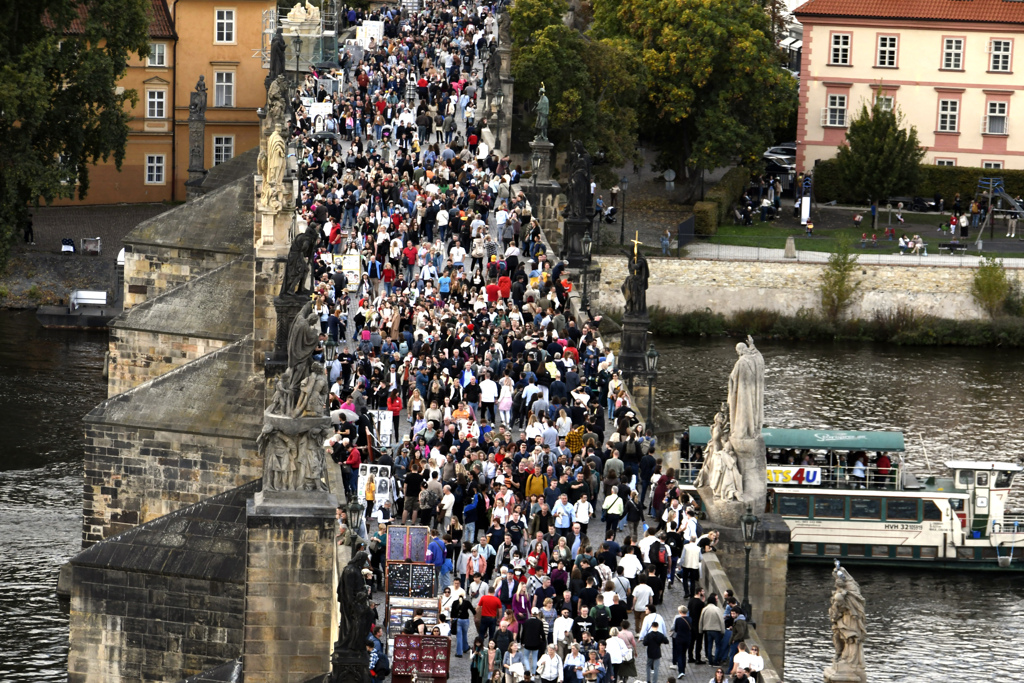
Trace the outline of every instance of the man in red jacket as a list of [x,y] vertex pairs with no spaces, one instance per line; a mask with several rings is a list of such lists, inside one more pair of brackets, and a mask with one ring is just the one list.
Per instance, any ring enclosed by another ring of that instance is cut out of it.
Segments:
[[478,632],[482,637],[486,632],[485,642],[491,639],[494,635],[496,628],[497,617],[502,608],[502,604],[499,598],[494,595],[492,587],[486,586],[484,594],[479,598],[478,607],[481,618]]

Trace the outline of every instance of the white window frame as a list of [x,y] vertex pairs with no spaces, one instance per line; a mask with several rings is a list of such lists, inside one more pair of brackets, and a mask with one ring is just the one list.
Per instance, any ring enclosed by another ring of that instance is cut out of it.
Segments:
[[[898,68],[898,55],[899,37],[895,35],[879,35],[877,38],[876,51],[876,66],[880,68]],[[891,45],[885,44],[889,41],[892,41]]]
[[945,38],[943,43],[942,70],[963,70],[964,38]]
[[848,123],[847,110],[848,96],[843,94],[829,94],[827,97],[827,106],[822,109],[821,118],[821,125],[824,127],[847,127]]
[[938,158],[934,161],[936,166],[945,167],[953,167],[957,165],[955,159],[942,158]]
[[213,165],[215,166],[221,163],[228,161],[234,157],[235,135],[215,135],[212,140],[213,154]]
[[851,61],[852,37],[852,33],[832,33],[830,41],[830,56],[829,65],[850,65]]
[[166,184],[166,156],[163,154],[146,154],[146,162],[144,183],[147,185],[162,185]]
[[939,104],[938,131],[945,133],[954,133],[959,132],[959,109],[960,101],[955,99],[940,99]]
[[236,23],[236,12],[235,8],[214,8],[215,15],[214,26],[214,44],[235,44],[237,40],[236,32],[237,28]]
[[[989,101],[986,106],[986,115],[983,119],[982,126],[982,132],[991,135],[1008,135],[1008,103],[1004,101]],[[994,120],[998,125],[993,125]]]
[[162,89],[148,89],[146,92],[146,119],[162,119],[166,118],[166,90]]
[[892,111],[895,105],[895,99],[893,95],[876,92],[874,98],[876,104],[884,111]]
[[1012,41],[1008,39],[992,39],[989,43],[989,69],[991,72],[1008,73],[1012,72]]
[[[147,57],[147,67],[167,67],[166,49],[167,47],[166,43],[154,42],[149,44],[150,51]],[[154,56],[159,57],[154,60]]]
[[[235,84],[235,71],[214,71],[214,107],[235,107]],[[225,82],[220,82],[223,78]]]
[[991,161],[982,161],[982,169],[993,170],[1003,170],[1003,162],[1001,161],[989,160]]

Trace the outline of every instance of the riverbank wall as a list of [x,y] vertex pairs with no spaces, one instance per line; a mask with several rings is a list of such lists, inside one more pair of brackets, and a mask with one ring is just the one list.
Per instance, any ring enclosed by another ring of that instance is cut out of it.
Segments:
[[[819,288],[825,264],[701,259],[649,258],[650,284],[647,294],[647,307],[658,307],[670,313],[709,311],[729,316],[756,309],[792,316],[821,309]],[[975,269],[943,266],[914,266],[859,264],[854,276],[859,289],[848,311],[849,318],[870,320],[877,314],[887,315],[901,308],[917,315],[963,321],[988,319],[987,315],[972,297],[970,291]],[[627,275],[625,258],[618,256],[595,256],[593,261],[602,270],[597,299],[601,309],[608,311],[622,310],[624,301],[620,288]],[[1019,271],[1007,269],[1008,277],[1020,282]]]

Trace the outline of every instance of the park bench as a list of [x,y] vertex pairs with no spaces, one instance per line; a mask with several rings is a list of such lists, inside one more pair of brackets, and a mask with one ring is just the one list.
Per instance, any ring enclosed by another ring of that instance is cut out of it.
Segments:
[[968,248],[967,244],[955,242],[950,242],[948,243],[942,243],[938,244],[940,252],[943,250],[948,250],[950,254],[958,254],[962,255],[965,254]]
[[96,306],[101,307],[107,305],[107,293],[104,291],[88,290],[74,290],[70,296],[71,309],[75,310],[82,306]]

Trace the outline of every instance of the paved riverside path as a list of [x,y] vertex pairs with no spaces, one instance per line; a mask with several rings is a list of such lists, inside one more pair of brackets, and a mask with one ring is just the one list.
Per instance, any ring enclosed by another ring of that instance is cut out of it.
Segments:
[[[786,258],[783,249],[741,246],[702,242],[693,242],[685,246],[688,258],[721,260],[826,263],[831,253],[824,251],[797,250],[796,258]],[[876,253],[859,251],[855,252],[859,264],[879,265],[977,267],[981,262],[981,257],[974,255],[954,255],[938,254],[938,241],[929,242],[929,255],[899,254],[896,242],[880,241]],[[1024,258],[1000,258],[1006,268],[1024,268]],[[974,249],[974,242],[965,243],[970,248]]]

